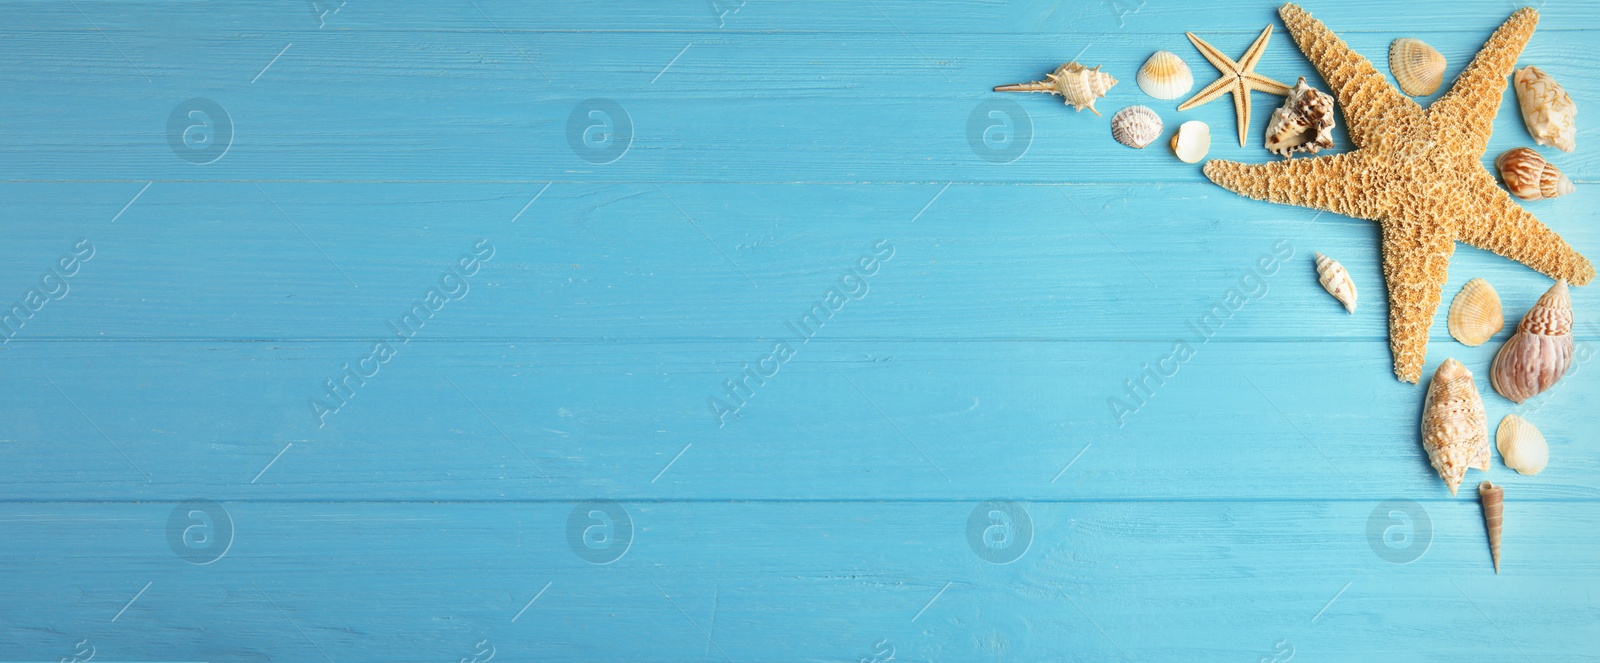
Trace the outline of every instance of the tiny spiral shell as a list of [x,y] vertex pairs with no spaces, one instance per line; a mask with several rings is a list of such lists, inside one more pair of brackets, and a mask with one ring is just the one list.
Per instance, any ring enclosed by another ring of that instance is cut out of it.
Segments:
[[1518,198],[1531,201],[1560,196],[1575,191],[1575,185],[1557,167],[1549,163],[1535,150],[1525,147],[1518,147],[1501,154],[1495,161],[1495,165],[1510,192]]
[[1496,391],[1512,401],[1520,403],[1550,388],[1567,372],[1574,354],[1573,319],[1570,296],[1565,280],[1560,280],[1541,297],[1522,319],[1515,334],[1499,349],[1491,367],[1491,383]]
[[1352,314],[1356,310],[1357,302],[1357,290],[1344,267],[1338,262],[1318,252],[1315,256],[1315,262],[1319,277],[1319,281],[1324,288]]
[[1140,150],[1161,136],[1163,128],[1162,119],[1151,109],[1140,104],[1122,109],[1111,120],[1111,130],[1114,139],[1123,144]]

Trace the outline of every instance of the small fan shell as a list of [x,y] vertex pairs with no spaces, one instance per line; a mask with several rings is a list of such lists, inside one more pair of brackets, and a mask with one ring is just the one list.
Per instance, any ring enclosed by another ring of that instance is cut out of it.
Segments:
[[1506,416],[1500,423],[1496,432],[1496,445],[1506,466],[1524,475],[1535,475],[1547,466],[1549,455],[1548,445],[1543,435],[1535,426],[1519,416],[1512,414]]
[[1448,314],[1448,329],[1451,336],[1467,346],[1478,346],[1490,339],[1504,327],[1504,319],[1501,301],[1493,287],[1485,279],[1475,278],[1466,283],[1452,301]]
[[1192,72],[1186,63],[1176,54],[1162,50],[1155,53],[1143,64],[1137,74],[1136,80],[1140,89],[1155,99],[1168,100],[1175,99],[1187,93],[1193,86]]
[[1389,64],[1392,73],[1402,91],[1411,96],[1425,96],[1433,94],[1441,85],[1446,66],[1446,60],[1438,51],[1420,40],[1409,38],[1402,38],[1392,41],[1389,52]]
[[1110,123],[1113,137],[1118,142],[1133,148],[1140,149],[1155,141],[1161,135],[1163,128],[1162,120],[1151,108],[1140,105],[1124,108],[1114,115]]

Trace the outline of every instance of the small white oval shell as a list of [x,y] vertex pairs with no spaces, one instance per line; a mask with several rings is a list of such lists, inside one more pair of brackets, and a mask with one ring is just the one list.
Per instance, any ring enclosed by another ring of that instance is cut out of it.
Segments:
[[1511,414],[1506,416],[1498,426],[1496,434],[1496,445],[1506,466],[1524,475],[1535,475],[1547,466],[1549,455],[1548,445],[1542,433],[1533,425],[1517,415]]
[[1205,157],[1210,147],[1210,134],[1209,127],[1206,123],[1194,120],[1182,123],[1172,139],[1171,145],[1177,157],[1185,163],[1196,163]]
[[1186,63],[1176,54],[1162,50],[1155,53],[1144,63],[1138,72],[1136,78],[1138,86],[1151,97],[1164,100],[1176,99],[1189,91],[1193,85],[1192,72]]
[[1111,130],[1114,139],[1123,144],[1140,150],[1159,138],[1163,129],[1162,119],[1151,109],[1140,104],[1122,109],[1111,120]]

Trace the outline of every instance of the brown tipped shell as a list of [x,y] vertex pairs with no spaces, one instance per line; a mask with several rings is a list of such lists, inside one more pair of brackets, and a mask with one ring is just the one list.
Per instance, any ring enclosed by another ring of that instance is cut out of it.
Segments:
[[1491,368],[1491,382],[1495,390],[1512,401],[1520,403],[1550,388],[1567,372],[1574,354],[1573,319],[1570,297],[1565,280],[1560,280],[1541,297],[1522,319],[1516,333],[1499,349]]
[[1064,104],[1072,106],[1078,111],[1087,108],[1096,115],[1101,115],[1094,107],[1095,100],[1104,96],[1118,82],[1114,77],[1100,71],[1100,65],[1090,69],[1076,62],[1070,62],[1060,66],[1044,80],[994,87],[995,92],[1042,92],[1064,96]]
[[1548,445],[1542,433],[1532,424],[1519,416],[1512,414],[1506,416],[1498,426],[1496,433],[1496,445],[1506,466],[1524,475],[1535,475],[1547,466],[1549,457]]
[[1513,77],[1513,83],[1527,131],[1538,144],[1553,147],[1569,153],[1575,150],[1576,125],[1575,120],[1576,106],[1569,94],[1546,73],[1536,67],[1529,66],[1517,71]]
[[1478,346],[1490,339],[1504,327],[1504,319],[1501,301],[1493,287],[1485,279],[1477,278],[1467,282],[1453,300],[1448,311],[1448,329],[1451,336],[1467,346]]
[[1451,358],[1445,360],[1437,369],[1426,395],[1421,427],[1423,445],[1431,463],[1454,496],[1468,468],[1488,471],[1490,458],[1485,411],[1471,373],[1459,362]]
[[1284,104],[1273,112],[1268,124],[1265,145],[1268,151],[1287,157],[1298,151],[1313,153],[1334,146],[1331,134],[1335,122],[1333,97],[1310,87],[1302,76],[1288,94]]
[[1495,164],[1507,188],[1515,196],[1524,200],[1537,200],[1556,197],[1575,191],[1575,186],[1557,167],[1549,163],[1535,150],[1525,147],[1510,149],[1496,158]]
[[1433,94],[1441,85],[1446,66],[1446,60],[1438,51],[1422,41],[1411,38],[1400,38],[1392,42],[1389,51],[1389,66],[1401,90],[1411,96],[1424,96]]
[[1493,565],[1498,575],[1500,568],[1500,560],[1501,538],[1503,522],[1503,487],[1495,485],[1488,481],[1481,482],[1478,490],[1484,515]]
[[1155,53],[1143,64],[1137,74],[1136,81],[1141,90],[1155,99],[1168,100],[1178,98],[1189,91],[1193,84],[1192,72],[1186,63],[1176,54],[1163,50]]
[[1342,264],[1318,252],[1315,255],[1315,263],[1319,276],[1319,283],[1352,314],[1356,310],[1358,294],[1356,288]]
[[1171,146],[1178,158],[1185,163],[1196,163],[1204,158],[1210,147],[1210,136],[1209,125],[1195,119],[1181,124],[1171,140]]
[[1130,106],[1119,111],[1112,119],[1110,123],[1113,138],[1118,142],[1137,149],[1141,149],[1157,139],[1161,135],[1163,128],[1162,119],[1151,109],[1144,106]]

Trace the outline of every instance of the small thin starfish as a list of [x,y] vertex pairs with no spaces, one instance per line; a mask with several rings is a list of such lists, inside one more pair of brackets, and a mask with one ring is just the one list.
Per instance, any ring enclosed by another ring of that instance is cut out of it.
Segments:
[[1312,208],[1378,222],[1381,229],[1383,271],[1389,298],[1390,342],[1396,376],[1405,381],[1417,383],[1425,360],[1428,333],[1447,277],[1448,264],[1458,240],[1517,261],[1553,278],[1584,286],[1596,276],[1592,263],[1515,202],[1481,163],[1508,77],[1538,22],[1537,10],[1521,8],[1493,33],[1447,94],[1425,109],[1398,91],[1370,63],[1299,6],[1286,3],[1279,12],[1291,35],[1337,96],[1355,152],[1255,165],[1213,160],[1202,169],[1207,177],[1222,187],[1254,199]]
[[1251,111],[1250,91],[1257,90],[1280,96],[1286,96],[1290,91],[1291,87],[1252,71],[1262,56],[1272,31],[1270,23],[1237,63],[1191,32],[1186,34],[1198,51],[1222,73],[1221,77],[1203,89],[1177,108],[1181,112],[1207,103],[1226,93],[1232,93],[1236,111],[1240,145],[1245,146]]

